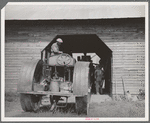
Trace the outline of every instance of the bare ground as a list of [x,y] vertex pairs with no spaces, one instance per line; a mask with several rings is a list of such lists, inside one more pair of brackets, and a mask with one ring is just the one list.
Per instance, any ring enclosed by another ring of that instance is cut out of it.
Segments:
[[5,117],[145,117],[145,102],[144,100],[140,101],[128,102],[130,101],[112,101],[114,100],[103,102],[91,102],[90,105],[89,110],[89,114],[87,115],[77,115],[75,109],[75,103],[69,103],[67,107],[65,108],[58,108],[55,113],[50,112],[48,106],[41,107],[40,111],[38,113],[28,112],[24,112],[21,108],[19,97],[16,97],[15,100],[11,101],[12,102],[6,100],[5,105]]

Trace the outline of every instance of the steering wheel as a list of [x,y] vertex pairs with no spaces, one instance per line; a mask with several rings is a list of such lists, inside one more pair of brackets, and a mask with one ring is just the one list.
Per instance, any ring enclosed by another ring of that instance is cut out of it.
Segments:
[[57,59],[57,63],[60,65],[68,65],[71,61],[71,56],[65,53],[63,53],[59,55]]

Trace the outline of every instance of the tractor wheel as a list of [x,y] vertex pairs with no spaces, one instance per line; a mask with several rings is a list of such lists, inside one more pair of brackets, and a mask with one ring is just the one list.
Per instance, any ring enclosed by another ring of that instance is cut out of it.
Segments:
[[27,94],[20,94],[20,101],[22,109],[26,112],[29,112],[27,111],[32,112],[30,111],[38,112],[40,108],[40,102],[41,98],[42,97],[33,95]]
[[78,115],[82,114],[86,114],[87,115],[88,114],[89,106],[89,101],[90,97],[89,96],[91,95],[86,95],[82,97],[76,97],[76,111]]
[[76,110],[78,114],[88,114],[90,100],[91,94],[91,72],[92,72],[90,68],[91,68],[90,63],[88,62],[77,62],[74,69],[73,88],[73,93],[76,97]]
[[41,79],[44,79],[42,74],[43,62],[42,60],[32,60],[30,61],[24,62],[22,65],[21,71],[20,72],[20,76],[19,83],[17,85],[17,91],[19,92],[23,92],[34,91],[34,83],[40,83]]
[[19,82],[17,86],[17,91],[22,93],[20,93],[20,100],[21,106],[23,110],[29,112],[27,111],[32,111],[37,112],[39,110],[40,104],[40,96],[38,96],[27,94],[23,94],[22,92],[27,92],[34,91],[34,83],[40,83],[41,78],[43,77],[42,75],[43,61],[41,60],[30,60],[32,61],[24,62],[22,65],[21,71],[20,74],[20,78]]
[[20,101],[22,109],[26,112],[27,110],[25,101],[27,100],[25,100],[26,98],[25,94],[20,94]]

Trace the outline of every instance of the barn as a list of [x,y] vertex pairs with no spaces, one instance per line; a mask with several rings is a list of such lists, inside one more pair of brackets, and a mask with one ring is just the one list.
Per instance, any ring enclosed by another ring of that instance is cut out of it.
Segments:
[[[19,83],[19,78],[20,70],[22,62],[31,59],[40,59],[40,52],[58,35],[74,35],[76,39],[78,35],[87,35],[93,40],[92,36],[96,37],[96,38],[100,39],[101,43],[105,45],[107,49],[99,45],[94,44],[103,56],[108,55],[107,50],[108,48],[111,52],[109,63],[109,70],[107,73],[108,79],[106,83],[107,87],[105,91],[111,95],[124,94],[124,91],[130,91],[131,94],[138,94],[140,89],[145,89],[145,17],[141,17],[137,16],[138,17],[132,17],[102,18],[100,17],[95,19],[91,18],[87,18],[67,19],[60,19],[62,18],[57,19],[37,20],[30,19],[14,20],[6,18],[5,23],[5,91],[17,91],[17,83]],[[81,40],[81,44],[78,49],[84,48],[87,43]],[[87,48],[90,48],[90,44],[88,44]]]

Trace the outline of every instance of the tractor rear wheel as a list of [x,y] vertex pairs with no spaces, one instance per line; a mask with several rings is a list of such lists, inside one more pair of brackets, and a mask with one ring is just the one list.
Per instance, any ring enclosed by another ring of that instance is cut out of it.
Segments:
[[38,112],[40,108],[40,103],[41,97],[39,96],[27,94],[20,94],[20,101],[22,109],[26,112],[30,111],[29,112],[31,111],[36,112]]
[[87,116],[89,108],[89,103],[90,95],[86,95],[81,97],[76,97],[76,111],[78,115],[82,114],[86,114]]
[[25,62],[22,65],[20,73],[19,83],[17,85],[17,91],[20,92],[24,92],[35,91],[34,87],[34,83],[40,83],[40,81],[42,81],[44,79],[42,73],[43,65],[43,61],[41,60],[33,60]]
[[73,84],[73,93],[76,97],[76,112],[79,114],[88,114],[90,100],[91,94],[91,89],[92,81],[91,83],[92,78],[91,80],[92,71],[90,62],[77,62],[74,69]]
[[[24,62],[22,65],[20,75],[19,83],[17,85],[17,91],[20,92],[21,92],[20,95],[20,100],[21,106],[24,111],[32,111],[37,112],[39,110],[40,106],[40,98],[41,100],[40,96],[33,95],[27,94],[27,93],[27,92],[34,91],[35,91],[35,82],[36,84],[40,83],[41,79],[43,79],[42,71],[43,65],[43,61],[41,60],[32,60],[30,61]],[[21,93],[24,92],[26,93],[26,94]],[[40,88],[42,88],[41,90],[43,89],[41,86]]]

